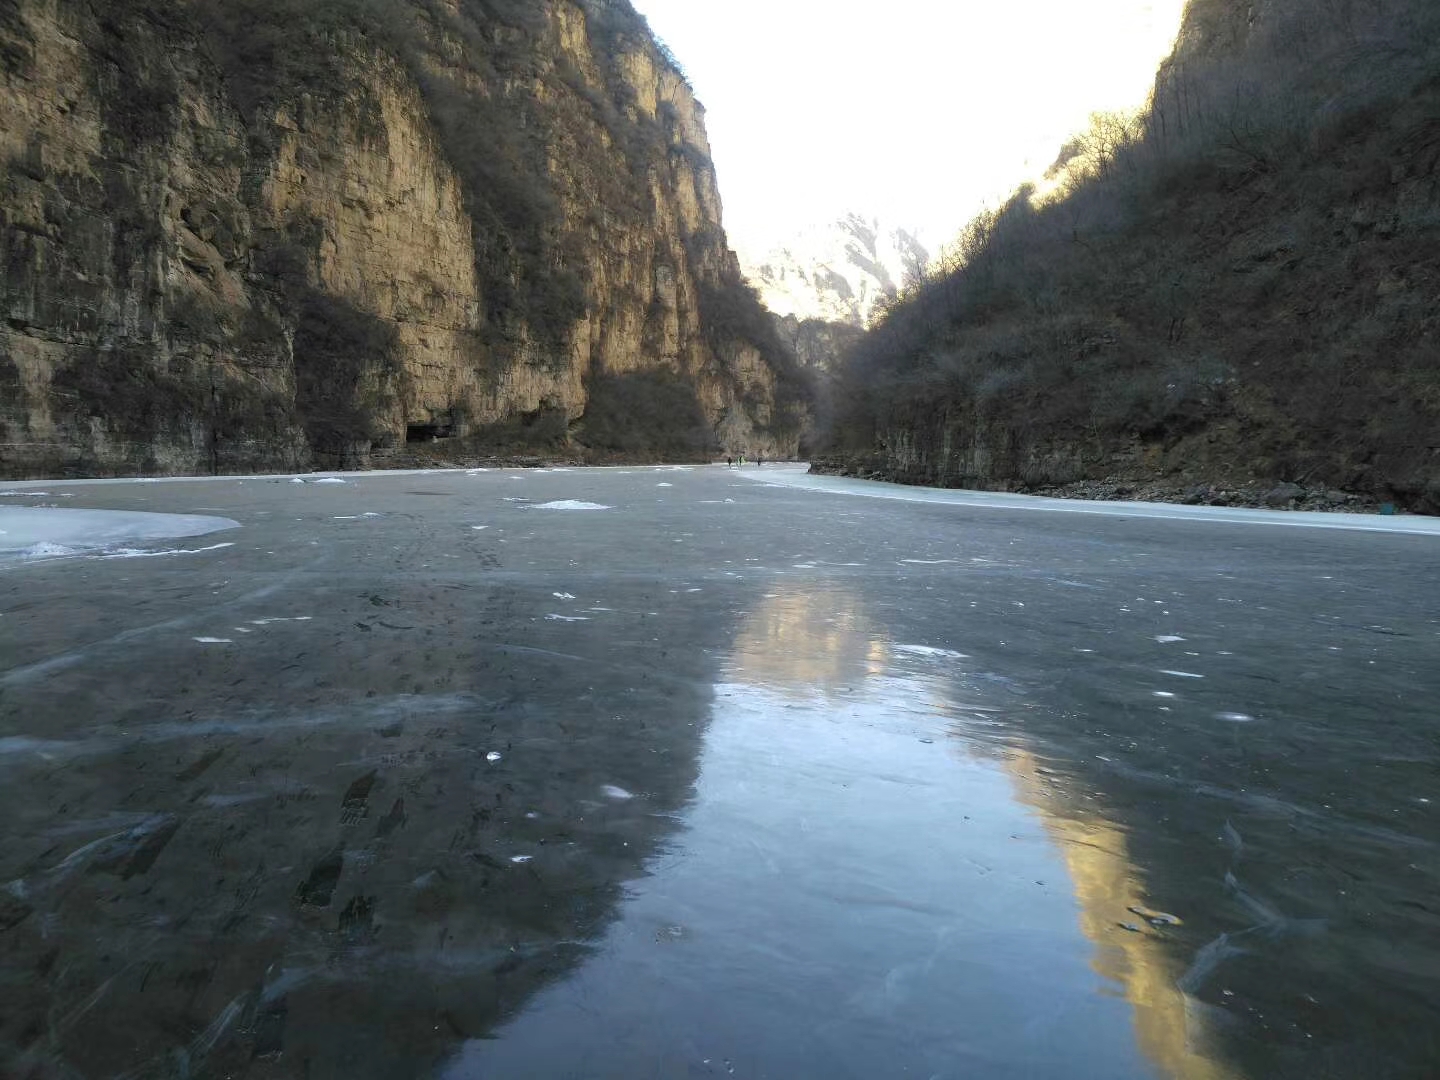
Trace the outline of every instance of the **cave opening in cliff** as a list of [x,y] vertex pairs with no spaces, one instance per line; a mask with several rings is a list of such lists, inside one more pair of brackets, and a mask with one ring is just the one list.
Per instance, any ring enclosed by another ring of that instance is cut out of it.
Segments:
[[411,423],[406,426],[406,444],[427,442],[452,436],[454,428],[452,423]]

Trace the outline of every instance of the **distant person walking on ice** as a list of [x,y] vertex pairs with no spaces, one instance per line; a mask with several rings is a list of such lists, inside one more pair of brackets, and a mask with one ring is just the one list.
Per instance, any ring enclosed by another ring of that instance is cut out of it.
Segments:
[[733,458],[727,454],[726,460],[727,464],[727,468],[733,468]]

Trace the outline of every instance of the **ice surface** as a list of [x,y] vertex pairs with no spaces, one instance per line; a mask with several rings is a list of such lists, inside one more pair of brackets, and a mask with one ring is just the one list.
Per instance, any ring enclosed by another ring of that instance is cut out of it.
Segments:
[[233,643],[233,639],[204,636],[199,637],[194,637],[193,640],[198,643],[206,644]]
[[545,616],[546,620],[555,621],[575,622],[582,621],[590,621],[587,617],[577,616],[566,616],[552,613]]
[[1164,644],[1169,643],[1182,642],[1187,639],[1176,635],[1159,635],[1154,638],[1156,642]]
[[128,542],[197,536],[238,527],[238,522],[224,517],[122,511],[2,506],[0,510],[0,562],[15,558],[44,559],[104,550]]
[[1184,678],[1199,679],[1204,678],[1205,675],[1176,670],[1162,669],[1160,673]]
[[601,791],[606,797],[614,800],[621,801],[632,799],[634,795],[625,789],[616,785],[610,784],[606,784],[601,787]]
[[557,500],[544,503],[534,504],[526,508],[548,510],[571,510],[582,511],[607,510],[613,508],[609,506],[580,500]]

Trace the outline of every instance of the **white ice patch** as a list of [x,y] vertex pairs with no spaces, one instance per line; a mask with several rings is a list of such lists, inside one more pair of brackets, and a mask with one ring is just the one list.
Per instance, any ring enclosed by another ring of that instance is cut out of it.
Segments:
[[552,613],[545,616],[546,620],[553,621],[576,622],[583,621],[590,621],[587,617],[577,616],[568,616]]
[[629,800],[635,797],[632,793],[614,784],[606,784],[601,787],[601,791],[603,795],[610,799],[620,801]]
[[347,481],[338,477],[325,477],[309,481],[310,483],[319,484],[346,484]]
[[175,549],[156,551],[149,551],[127,548],[123,548],[105,552],[92,558],[102,559],[143,558],[189,555],[224,549],[235,546],[233,542],[228,542],[195,549]]
[[19,557],[25,559],[45,559],[58,558],[78,554],[78,550],[50,542],[40,542],[20,551]]
[[1205,677],[1205,675],[1176,670],[1161,669],[1160,673],[1183,678],[1200,679]]
[[1159,635],[1154,637],[1155,642],[1164,644],[1182,642],[1187,639],[1176,635]]
[[233,643],[233,639],[220,638],[214,637],[202,636],[200,637],[194,637],[193,640],[198,643],[207,644]]
[[12,490],[10,491],[0,491],[0,498],[74,498],[73,494],[65,494],[53,493],[42,491],[26,491]]
[[959,562],[953,559],[904,559],[899,562],[910,564],[927,565],[936,565]]
[[228,518],[198,515],[20,506],[2,506],[0,510],[0,562],[8,558],[44,559],[104,550],[140,541],[191,537],[239,527],[239,523]]
[[469,527],[475,531],[482,531],[490,527],[487,525],[473,525]]
[[310,616],[303,616],[299,617],[271,617],[249,620],[250,625],[255,626],[265,626],[273,623],[292,622],[299,622],[312,621],[314,617]]
[[669,488],[673,487],[673,484],[666,482],[661,482],[656,484],[657,487],[662,488]]
[[572,600],[576,599],[576,596],[567,592],[555,592],[551,594],[555,598],[563,600]]
[[497,751],[491,751],[486,754],[486,761],[492,763],[499,762],[502,758],[502,754]]
[[1176,696],[1173,692],[1161,691],[1152,691],[1152,696],[1165,699],[1172,699]]
[[965,654],[952,650],[921,645],[905,644],[898,644],[891,647],[896,651],[929,658],[938,658],[961,659],[968,658]]
[[533,860],[533,856],[527,855],[517,855],[511,857],[510,862],[517,864],[523,864]]
[[1253,722],[1255,718],[1250,715],[1238,712],[1225,711],[1215,713],[1215,718],[1222,721],[1236,723],[1246,723]]
[[544,503],[534,504],[528,507],[532,509],[553,510],[594,511],[611,509],[613,507],[591,502],[576,500],[557,500]]

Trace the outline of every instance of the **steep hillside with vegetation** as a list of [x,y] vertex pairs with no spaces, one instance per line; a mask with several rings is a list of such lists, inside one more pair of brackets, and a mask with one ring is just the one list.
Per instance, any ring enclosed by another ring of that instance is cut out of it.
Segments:
[[1106,496],[1140,493],[1195,502],[1268,501],[1277,505],[1332,505],[1359,500],[1440,513],[1440,6],[1425,0],[1192,0],[1175,52],[1159,73],[1150,107],[1136,118],[1105,116],[1065,147],[1052,172],[1058,190],[1042,195],[1029,188],[970,226],[950,263],[892,309],[847,357],[825,469],[948,486],[1065,491]]
[[0,0],[0,476],[215,471],[367,464],[439,436],[455,455],[488,447],[585,448],[594,453],[694,455],[731,446],[774,455],[793,453],[806,408],[806,381],[743,278],[726,242],[702,113],[678,65],[624,0]]

